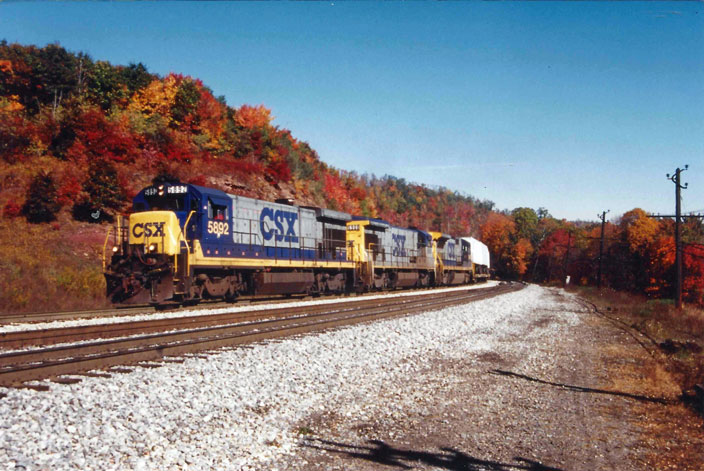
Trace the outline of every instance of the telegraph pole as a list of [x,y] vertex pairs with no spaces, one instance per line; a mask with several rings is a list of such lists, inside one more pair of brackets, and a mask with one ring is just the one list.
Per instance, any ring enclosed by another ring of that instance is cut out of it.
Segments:
[[647,217],[660,218],[675,218],[675,239],[676,251],[675,268],[676,272],[675,289],[675,303],[678,310],[682,309],[682,286],[683,282],[682,263],[681,223],[682,219],[696,218],[700,219],[704,218],[704,215],[691,213],[686,215],[681,215],[681,189],[687,189],[688,184],[681,185],[681,173],[689,168],[686,164],[683,169],[677,168],[673,175],[668,174],[665,176],[675,184],[676,200],[676,210],[675,215],[650,215]]
[[568,231],[568,241],[563,266],[563,286],[566,287],[567,283],[567,272],[569,255],[570,251],[571,241],[571,235],[572,235],[571,231]]
[[671,176],[667,173],[667,177],[675,184],[676,198],[675,227],[675,238],[676,258],[675,262],[676,268],[676,288],[675,297],[676,307],[679,311],[682,307],[682,258],[681,235],[681,189],[686,189],[688,184],[681,185],[681,173],[689,168],[686,164],[683,169],[677,168],[674,174]]
[[598,288],[601,288],[602,282],[602,261],[604,245],[605,221],[605,215],[611,210],[607,210],[602,212],[601,216],[601,227],[600,244],[600,248],[598,262],[598,269],[597,284]]

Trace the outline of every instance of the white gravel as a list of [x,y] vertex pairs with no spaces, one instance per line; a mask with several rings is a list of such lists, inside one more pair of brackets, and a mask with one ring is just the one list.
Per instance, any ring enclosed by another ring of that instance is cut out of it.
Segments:
[[[295,452],[300,437],[297,429],[307,417],[330,409],[340,416],[363,416],[374,413],[380,386],[397,385],[399,397],[404,395],[404,384],[414,380],[414,372],[426,369],[435,358],[467,358],[472,352],[487,351],[502,337],[517,331],[516,324],[530,322],[529,315],[534,308],[565,309],[545,289],[531,285],[520,291],[469,304],[415,316],[212,353],[206,358],[187,358],[184,363],[168,363],[158,369],[137,368],[132,373],[114,374],[112,378],[87,378],[75,385],[52,384],[50,393],[31,390],[0,389],[7,396],[0,400],[0,470],[121,470],[130,469],[245,470],[274,469],[267,465]],[[576,313],[564,312],[565,324],[578,323]],[[558,334],[565,325],[553,323],[547,335]]]
[[[32,323],[14,323],[0,326],[0,334],[9,332],[42,330],[44,329],[94,325],[114,324],[148,320],[167,319],[194,316],[200,316],[229,313],[250,312],[275,308],[292,308],[300,306],[329,304],[343,301],[348,302],[363,301],[385,297],[389,294],[367,295],[343,299],[337,298],[310,300],[297,302],[257,304],[234,304],[230,307],[213,309],[206,308],[186,310],[161,312],[153,311],[143,314],[129,316],[109,317],[101,317],[82,319],[46,322]],[[497,281],[490,280],[486,283],[433,290],[433,293],[479,289],[499,285]],[[394,296],[419,296],[427,294],[427,290],[397,292]]]

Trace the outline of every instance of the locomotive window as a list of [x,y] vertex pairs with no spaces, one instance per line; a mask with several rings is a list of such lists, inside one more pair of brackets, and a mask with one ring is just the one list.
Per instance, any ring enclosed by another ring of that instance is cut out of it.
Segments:
[[209,198],[208,203],[208,218],[218,220],[228,220],[228,209],[226,205],[221,205],[214,203]]
[[186,210],[186,204],[185,195],[166,194],[161,196],[157,195],[145,197],[146,198],[151,210],[183,211]]

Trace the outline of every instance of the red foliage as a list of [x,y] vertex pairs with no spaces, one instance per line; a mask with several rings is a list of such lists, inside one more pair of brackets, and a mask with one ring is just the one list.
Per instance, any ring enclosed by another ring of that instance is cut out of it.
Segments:
[[243,175],[256,174],[262,174],[264,170],[262,164],[258,161],[251,160],[247,159],[238,159],[230,162],[229,170],[237,174]]
[[549,235],[545,240],[540,247],[539,254],[543,256],[551,257],[556,256],[561,256],[565,253],[570,237],[567,229],[558,229]]
[[347,195],[345,191],[339,176],[331,173],[326,173],[324,176],[324,191],[326,199],[334,209],[341,209],[347,199]]
[[701,306],[704,305],[704,244],[689,244],[684,246],[683,251],[683,270],[684,274],[683,285],[683,294],[684,298]]
[[356,186],[350,190],[350,196],[354,199],[358,201],[360,201],[366,198],[367,196],[366,190],[362,187]]
[[67,206],[75,202],[82,189],[82,185],[80,179],[73,175],[71,175],[64,178],[64,179],[57,191],[57,200],[60,205]]
[[205,132],[212,138],[217,138],[222,134],[224,125],[225,105],[216,100],[210,92],[201,85],[200,80],[195,81],[200,87],[200,99],[198,103],[196,112],[201,129]]
[[206,186],[207,180],[205,176],[201,174],[191,178],[187,181],[187,183],[200,186]]
[[7,219],[13,219],[21,215],[21,206],[15,202],[10,201],[6,204],[3,210],[3,217]]
[[13,111],[0,111],[0,158],[11,164],[26,160],[25,151],[32,141],[33,137],[36,133],[36,128],[30,120],[25,119],[21,112]]
[[189,149],[184,148],[177,143],[172,142],[167,145],[164,154],[165,160],[173,162],[186,162],[190,160],[192,156],[192,154]]
[[127,122],[114,122],[107,120],[101,109],[93,108],[85,112],[80,116],[74,129],[76,136],[76,140],[68,153],[69,157],[75,159],[83,157],[87,157],[90,161],[102,159],[118,162],[133,162],[139,153],[137,142],[127,126]]
[[285,159],[278,158],[271,161],[267,167],[267,172],[272,178],[276,182],[288,182],[292,179],[292,174],[289,166]]

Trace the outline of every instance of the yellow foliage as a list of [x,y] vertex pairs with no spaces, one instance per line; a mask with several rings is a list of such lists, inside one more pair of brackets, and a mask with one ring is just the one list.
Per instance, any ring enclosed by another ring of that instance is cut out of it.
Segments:
[[24,110],[24,106],[19,102],[19,96],[15,95],[12,95],[8,97],[0,97],[0,112],[12,112]]
[[129,111],[138,111],[148,116],[158,114],[168,118],[170,123],[172,120],[170,112],[173,105],[178,89],[178,79],[172,74],[162,80],[156,79],[143,89],[136,93],[128,107]]
[[632,252],[643,252],[655,242],[660,232],[660,222],[654,218],[649,218],[646,212],[639,208],[637,208],[624,214],[621,224],[625,226],[625,232],[627,241]]

